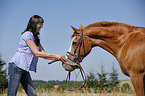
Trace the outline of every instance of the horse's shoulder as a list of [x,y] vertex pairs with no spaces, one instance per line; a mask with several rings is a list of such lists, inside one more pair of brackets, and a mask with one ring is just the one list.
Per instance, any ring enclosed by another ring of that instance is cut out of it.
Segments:
[[144,44],[145,40],[145,34],[143,32],[139,31],[134,31],[136,32],[131,32],[128,36],[128,38],[126,40],[126,45],[129,47],[133,46],[131,47],[136,48],[138,46],[139,47],[144,46],[145,48],[145,42]]

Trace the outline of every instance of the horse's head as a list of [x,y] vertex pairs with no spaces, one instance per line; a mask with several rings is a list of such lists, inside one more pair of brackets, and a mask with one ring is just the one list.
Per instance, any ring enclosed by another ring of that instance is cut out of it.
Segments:
[[83,58],[89,54],[92,48],[91,42],[88,36],[85,35],[86,28],[85,30],[81,24],[79,29],[77,29],[71,26],[74,31],[74,33],[72,35],[72,39],[70,48],[67,54],[67,58],[72,61],[79,64],[83,59]]

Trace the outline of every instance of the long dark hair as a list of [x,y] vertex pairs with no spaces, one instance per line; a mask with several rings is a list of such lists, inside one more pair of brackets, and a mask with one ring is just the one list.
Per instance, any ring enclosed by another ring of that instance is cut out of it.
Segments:
[[38,22],[39,23],[44,23],[44,22],[43,18],[38,15],[33,15],[29,20],[28,24],[26,28],[22,34],[27,31],[31,31],[32,32],[35,39],[35,43],[38,47],[40,42],[40,41],[38,37],[39,31],[36,35],[36,30]]

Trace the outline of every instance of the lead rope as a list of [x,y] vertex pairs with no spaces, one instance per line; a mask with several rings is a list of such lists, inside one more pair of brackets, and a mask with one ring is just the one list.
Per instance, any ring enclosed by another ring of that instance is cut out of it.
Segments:
[[[69,87],[71,88],[67,88],[68,90],[71,91],[79,90],[84,88],[86,84],[86,76],[84,70],[82,68],[81,66],[80,71],[84,82],[83,85],[78,88],[76,88],[72,87],[69,83]],[[70,80],[71,72],[68,72],[68,74],[66,78],[66,87],[67,87],[68,83],[69,81],[70,83]]]

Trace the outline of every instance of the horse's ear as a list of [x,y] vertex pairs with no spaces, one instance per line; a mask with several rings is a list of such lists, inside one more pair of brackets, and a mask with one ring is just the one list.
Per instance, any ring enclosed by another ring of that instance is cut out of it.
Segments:
[[70,27],[75,31],[73,32],[78,33],[78,29],[72,26]]
[[70,25],[73,30],[75,31],[79,30],[78,29]]
[[80,23],[79,29],[83,29],[83,27]]

